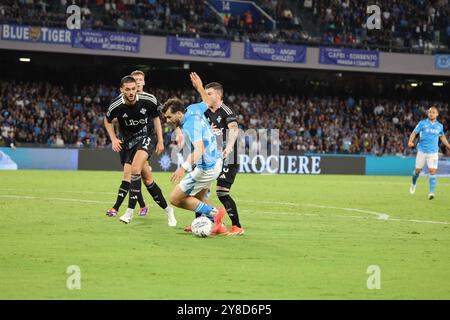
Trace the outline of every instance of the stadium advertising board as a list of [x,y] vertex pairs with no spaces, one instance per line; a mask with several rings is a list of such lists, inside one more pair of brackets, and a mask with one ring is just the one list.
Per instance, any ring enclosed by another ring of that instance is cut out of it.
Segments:
[[72,36],[72,47],[77,48],[81,48],[97,50],[104,50],[128,52],[135,53],[139,52],[140,46],[140,36],[136,34],[109,32],[98,31],[82,30],[74,30]]
[[258,43],[246,42],[245,45],[244,58],[252,60],[259,60],[276,62],[299,63],[306,63],[306,47],[302,46],[289,45],[281,44],[270,44]]
[[379,68],[379,51],[374,51],[360,50],[340,48],[334,48],[320,47],[319,52],[319,63],[321,64],[340,65],[345,66],[360,67]]
[[166,41],[166,54],[172,54],[183,55],[197,57],[230,58],[231,52],[231,41],[225,40],[194,38],[175,37],[169,36]]
[[439,70],[450,70],[450,54],[439,54],[435,55],[435,68]]
[[[255,155],[241,154],[238,159],[239,173],[274,174],[309,174],[313,175],[322,174],[381,175],[409,176],[414,167],[415,157],[387,156],[383,157],[360,155],[362,156],[337,155],[303,154],[296,152],[289,152],[278,155]],[[123,171],[118,154],[110,149],[65,149],[43,148],[18,148],[14,150],[10,148],[0,148],[0,170],[31,169],[66,170],[92,170]],[[161,156],[153,154],[148,161],[154,172],[174,172],[184,161],[183,154],[167,150]],[[442,158],[439,161],[438,176],[450,176],[450,159]],[[426,174],[426,167],[422,174]]]
[[14,164],[19,169],[29,169],[52,170],[78,170],[78,149],[62,149],[40,148],[19,148],[15,149],[7,148],[0,148],[0,151],[3,155],[3,163],[9,167],[3,169],[14,169]]
[[285,154],[264,156],[258,155],[251,157],[244,155],[239,155],[239,172],[244,173],[287,174],[346,174],[365,175],[365,157],[345,157],[318,155],[308,155],[292,153]]
[[4,40],[16,41],[45,43],[52,44],[71,44],[71,31],[67,29],[55,28],[32,26],[3,24],[2,26],[1,39]]

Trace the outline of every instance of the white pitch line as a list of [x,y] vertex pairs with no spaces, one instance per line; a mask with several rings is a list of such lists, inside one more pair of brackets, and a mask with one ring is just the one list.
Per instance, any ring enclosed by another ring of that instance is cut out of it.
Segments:
[[29,199],[49,200],[63,201],[76,202],[95,203],[109,203],[111,202],[92,200],[77,199],[69,198],[57,198],[51,197],[53,198],[43,197],[42,197],[22,196],[18,195],[0,195],[0,197],[7,198]]
[[[268,201],[262,200],[264,201],[244,200],[236,200],[239,202],[260,203],[273,204],[294,206],[298,207],[303,206],[308,206],[327,209],[337,209],[341,210],[357,212],[366,213],[370,214],[377,215],[377,220],[395,221],[406,222],[426,223],[433,224],[437,224],[450,225],[450,222],[444,221],[421,220],[417,219],[406,219],[390,218],[389,214],[383,213],[379,213],[374,211],[364,210],[352,208],[348,208],[328,206],[309,204],[301,204],[288,202]],[[344,217],[363,219],[369,219],[366,217],[346,216]]]
[[450,222],[440,221],[425,220],[409,219],[401,219],[391,218],[388,220],[395,221],[402,221],[413,222],[422,223],[439,224],[450,225]]
[[301,204],[288,202],[266,201],[261,201],[243,200],[239,200],[237,201],[244,202],[260,203],[275,204],[285,205],[296,206],[308,206],[320,208],[324,208],[342,210],[347,211],[358,212],[375,215],[379,218],[377,219],[385,220],[389,219],[389,215],[385,213],[380,213],[373,211],[359,209],[353,208],[338,207],[328,206],[309,204]]
[[377,219],[383,220],[387,220],[389,219],[389,215],[385,213],[380,213],[373,211],[359,209],[353,208],[338,207],[330,206],[319,205],[309,204],[304,204],[307,206],[319,208],[335,209],[339,210],[343,210],[348,211],[365,213],[378,216],[377,217]]
[[70,193],[89,194],[98,194],[113,195],[117,195],[117,193],[110,192],[92,191],[79,191],[73,190],[75,191],[55,190],[48,190],[38,189],[40,190],[32,189],[22,189],[4,188],[0,188],[0,191],[35,191],[33,192],[39,191],[43,192],[64,193]]
[[[328,209],[334,209],[357,212],[365,213],[370,214],[377,215],[377,219],[385,220],[389,221],[412,222],[420,223],[439,224],[450,225],[450,222],[444,221],[421,220],[413,219],[404,219],[390,218],[388,214],[371,211],[352,208],[348,208],[328,206],[309,204],[303,204],[307,206]],[[57,198],[35,197],[31,196],[11,195],[0,195],[0,198],[9,198],[28,199],[51,200],[61,201],[89,203],[111,203],[105,201],[89,200],[69,198]],[[268,201],[237,200],[240,202],[259,203],[274,204],[295,206],[297,207],[302,206],[302,204],[286,202]],[[317,216],[314,214],[307,214],[295,212],[290,213],[286,212],[256,211],[260,213],[275,214],[288,214],[310,216]],[[355,216],[339,216],[341,217],[363,219],[368,219],[367,217]],[[254,210],[249,212],[255,212]]]

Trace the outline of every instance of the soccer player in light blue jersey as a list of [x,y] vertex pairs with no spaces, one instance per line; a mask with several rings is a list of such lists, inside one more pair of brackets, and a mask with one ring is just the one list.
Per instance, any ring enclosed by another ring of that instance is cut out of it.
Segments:
[[448,149],[450,149],[450,145],[445,136],[443,125],[437,120],[439,113],[437,106],[431,106],[428,111],[428,119],[421,120],[411,134],[408,145],[409,147],[414,148],[414,140],[417,134],[419,134],[420,140],[417,149],[417,154],[415,167],[410,188],[410,193],[414,195],[416,188],[416,184],[420,173],[426,162],[427,163],[429,174],[429,192],[428,199],[431,200],[435,197],[435,188],[437,179],[436,174],[438,166],[438,160],[439,140],[441,140]]
[[[174,189],[170,197],[170,202],[175,206],[207,216],[214,221],[212,234],[216,234],[222,225],[222,221],[225,213],[225,207],[215,208],[200,200],[204,199],[213,182],[217,179],[222,169],[222,161],[221,152],[218,148],[216,138],[204,113],[212,103],[212,99],[206,92],[203,86],[202,81],[196,73],[191,73],[190,77],[192,84],[202,97],[203,102],[189,105],[186,109],[181,99],[173,98],[166,101],[161,111],[170,123],[176,128],[181,128],[185,140],[185,144],[189,149],[190,153],[183,165],[174,172],[171,177],[171,183],[179,183]],[[190,171],[195,164],[195,168],[185,176],[186,171]]]

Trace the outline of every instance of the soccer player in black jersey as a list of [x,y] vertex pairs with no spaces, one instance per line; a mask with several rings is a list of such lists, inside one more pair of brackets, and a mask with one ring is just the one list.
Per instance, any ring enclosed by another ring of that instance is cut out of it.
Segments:
[[224,206],[232,222],[232,226],[227,235],[240,235],[244,234],[244,229],[240,223],[238,212],[235,202],[230,195],[230,190],[239,169],[238,160],[237,144],[238,130],[237,116],[229,107],[224,104],[223,99],[223,87],[220,83],[212,82],[205,86],[207,94],[211,97],[213,102],[211,107],[204,114],[212,126],[215,134],[217,135],[218,141],[223,141],[223,155],[224,161],[222,171],[217,179],[216,193],[219,199]]
[[[112,207],[107,210],[106,215],[112,217],[116,216],[122,203],[126,197],[128,193],[130,185],[131,177],[131,161],[126,162],[126,151],[122,150],[120,153],[121,162],[123,167],[123,176],[121,184],[119,188],[117,198],[115,203]],[[143,71],[139,70],[135,70],[130,74],[136,81],[137,93],[143,93],[147,94],[144,90],[145,82],[145,75]],[[144,216],[148,213],[148,209],[143,198],[142,193],[138,193],[138,202],[140,206],[139,212],[139,216]],[[158,142],[156,148],[156,152],[158,155],[164,151],[164,145],[162,141],[161,142],[158,136]],[[117,124],[117,118],[112,122]],[[158,128],[158,124],[157,126],[154,128]],[[149,94],[147,95],[154,96]]]
[[[130,223],[133,217],[133,213],[141,188],[141,177],[150,194],[160,207],[164,209],[168,219],[169,226],[176,226],[176,220],[172,208],[168,206],[166,201],[162,194],[161,190],[153,180],[150,168],[147,162],[155,146],[154,135],[155,128],[159,126],[155,131],[162,132],[159,116],[157,99],[154,96],[143,93],[138,93],[136,80],[131,76],[125,76],[121,81],[120,87],[121,95],[112,101],[106,114],[104,124],[112,142],[112,149],[116,152],[120,152],[122,164],[127,163],[131,164],[131,178],[129,202],[128,207],[124,215],[121,216],[120,221],[126,223]],[[112,122],[115,118],[118,120],[121,139],[116,136]],[[159,139],[162,135],[158,134]]]

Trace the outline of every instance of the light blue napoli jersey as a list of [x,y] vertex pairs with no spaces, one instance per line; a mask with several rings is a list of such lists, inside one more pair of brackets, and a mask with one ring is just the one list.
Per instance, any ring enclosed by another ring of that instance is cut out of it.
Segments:
[[206,170],[214,168],[218,159],[222,156],[218,148],[216,138],[212,131],[211,127],[204,114],[208,107],[205,102],[200,103],[192,104],[187,107],[184,117],[181,123],[182,130],[185,138],[186,144],[190,149],[192,153],[193,149],[193,142],[200,140],[202,140],[204,145],[205,151],[201,158],[196,165],[200,169]]
[[439,149],[438,146],[439,141],[439,137],[444,136],[443,126],[440,122],[436,121],[433,124],[429,119],[425,119],[420,121],[414,130],[415,133],[420,135],[420,141],[417,147],[418,150],[424,153],[437,153]]

